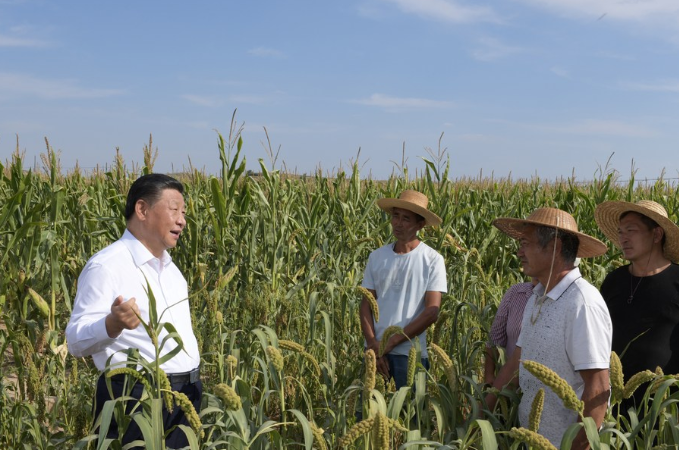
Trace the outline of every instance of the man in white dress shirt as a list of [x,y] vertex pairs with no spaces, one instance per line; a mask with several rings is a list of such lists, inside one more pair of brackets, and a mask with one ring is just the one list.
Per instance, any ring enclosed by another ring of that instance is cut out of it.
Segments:
[[[155,360],[155,347],[139,319],[149,322],[149,299],[145,288],[150,288],[156,300],[157,318],[174,326],[183,343],[183,349],[161,364],[161,368],[168,374],[173,390],[186,394],[199,412],[203,388],[198,373],[200,358],[197,341],[193,332],[189,307],[187,282],[166,251],[175,247],[186,224],[182,184],[173,178],[163,174],[149,174],[141,177],[134,182],[128,194],[125,212],[127,228],[120,239],[97,253],[89,260],[80,275],[72,314],[66,329],[66,336],[70,352],[77,357],[91,356],[96,366],[102,373],[98,381],[94,407],[95,421],[106,401],[111,399],[103,372],[108,368],[123,367],[127,360],[129,350],[136,349],[141,357],[150,362]],[[114,420],[109,429],[108,438],[122,438],[124,444],[142,438],[141,432],[133,420],[123,436],[119,436],[117,425]],[[180,408],[175,407],[172,414],[164,410],[165,430],[187,422]],[[182,429],[176,428],[166,438],[168,448],[176,448],[188,445]],[[110,379],[114,399],[123,395],[124,376],[115,376]],[[176,348],[177,344],[171,338],[163,347],[161,358]],[[138,382],[130,395],[140,399],[144,387]],[[161,342],[167,333],[164,329],[157,342]],[[128,411],[135,405],[128,401]]]

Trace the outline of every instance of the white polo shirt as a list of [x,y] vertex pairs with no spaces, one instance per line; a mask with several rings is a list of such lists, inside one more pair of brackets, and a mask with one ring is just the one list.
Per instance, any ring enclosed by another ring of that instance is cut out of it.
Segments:
[[[155,360],[155,349],[142,324],[133,330],[125,330],[116,338],[109,338],[106,330],[105,319],[110,312],[112,303],[121,294],[125,300],[135,297],[142,319],[148,323],[149,317],[149,300],[145,290],[148,284],[156,299],[156,309],[160,322],[172,323],[183,342],[184,349],[160,366],[168,374],[187,372],[199,366],[200,358],[197,341],[192,329],[187,282],[166,251],[160,259],[156,257],[126,229],[121,239],[92,256],[80,274],[72,314],[66,329],[66,336],[70,353],[77,357],[92,356],[94,363],[101,372],[105,369],[108,358],[112,356],[111,364],[123,363],[128,358],[120,351],[136,347],[144,359],[150,362]],[[160,357],[177,347],[173,340],[167,340]],[[158,340],[160,344],[167,333],[164,329]]]
[[[544,286],[538,283],[524,311],[521,333],[517,345],[521,350],[521,359],[535,361],[549,367],[572,386],[578,397],[582,398],[584,383],[578,371],[589,369],[609,369],[612,338],[612,325],[608,309],[599,291],[581,276],[579,269],[575,268],[564,277],[548,294],[548,298],[540,307],[537,298],[544,293]],[[521,426],[528,427],[528,419],[532,402],[539,389],[544,388],[545,397],[539,432],[558,448],[566,428],[578,420],[577,413],[565,408],[562,401],[547,387],[526,370],[521,363],[519,375],[519,384],[524,393],[518,409]]]

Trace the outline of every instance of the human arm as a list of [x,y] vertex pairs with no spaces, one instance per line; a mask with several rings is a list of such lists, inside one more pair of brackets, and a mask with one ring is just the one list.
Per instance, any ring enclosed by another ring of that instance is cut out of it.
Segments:
[[[521,348],[517,347],[509,360],[500,370],[491,387],[501,390],[506,386],[517,387],[519,380],[519,369],[521,354]],[[495,394],[490,393],[485,396],[485,402],[489,411],[493,410],[497,401],[497,398]]]
[[507,330],[507,324],[509,315],[510,295],[512,288],[509,289],[503,297],[499,305],[491,326],[489,333],[489,341],[486,346],[485,352],[484,369],[484,383],[492,385],[496,376],[496,362],[498,358],[497,346],[506,347],[508,339]]
[[[609,380],[609,373],[608,369],[589,369],[578,371],[584,382],[584,389],[581,400],[584,402],[584,408],[583,417],[593,417],[598,429],[602,423],[608,406],[609,392],[610,387]],[[581,429],[573,443],[572,450],[584,450],[589,449],[589,445],[584,428]]]
[[442,296],[441,292],[435,291],[426,291],[424,297],[424,310],[411,321],[403,327],[403,334],[399,333],[392,334],[385,346],[384,354],[390,353],[395,347],[409,339],[411,340],[423,333],[429,326],[436,322],[440,309]]
[[492,346],[486,346],[484,353],[484,384],[492,385],[495,379],[495,374],[496,366],[495,361],[497,360],[498,354],[496,347]]
[[89,356],[101,351],[111,344],[124,328],[133,328],[136,317],[130,317],[132,311],[139,311],[135,301],[130,298],[126,303],[118,294],[115,279],[104,266],[95,262],[86,264],[78,280],[78,287],[72,313],[66,329],[66,337],[70,353],[77,357]]

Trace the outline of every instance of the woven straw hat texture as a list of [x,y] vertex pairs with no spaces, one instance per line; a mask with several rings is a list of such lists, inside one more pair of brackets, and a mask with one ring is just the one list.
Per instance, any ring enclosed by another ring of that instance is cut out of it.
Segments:
[[515,239],[520,239],[524,230],[527,225],[552,227],[558,230],[570,233],[579,238],[579,244],[577,257],[592,257],[604,254],[607,250],[606,245],[599,240],[583,233],[579,232],[575,219],[568,213],[562,210],[554,208],[538,208],[525,219],[507,218],[499,218],[494,220],[492,224],[506,234]]

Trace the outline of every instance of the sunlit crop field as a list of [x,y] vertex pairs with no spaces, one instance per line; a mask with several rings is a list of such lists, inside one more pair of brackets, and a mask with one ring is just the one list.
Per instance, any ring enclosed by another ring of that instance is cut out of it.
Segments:
[[[522,280],[513,242],[491,226],[492,219],[503,216],[523,217],[539,206],[554,206],[573,213],[582,231],[604,240],[594,221],[593,209],[601,201],[651,199],[662,203],[676,222],[679,217],[676,184],[662,180],[652,183],[618,182],[617,174],[599,170],[591,182],[489,179],[448,180],[449,161],[444,153],[427,161],[427,169],[413,178],[404,167],[387,180],[364,179],[357,163],[346,172],[297,176],[281,172],[263,162],[257,175],[247,173],[239,135],[236,129],[215,148],[215,163],[222,166],[218,177],[196,171],[174,175],[186,184],[187,225],[178,247],[170,253],[189,282],[192,317],[202,354],[202,374],[206,395],[193,427],[186,430],[195,449],[372,448],[518,448],[523,439],[542,449],[535,435],[517,428],[517,395],[504,391],[495,411],[484,414],[478,409],[484,395],[482,360],[486,336],[501,296],[510,285]],[[27,170],[18,151],[0,167],[0,288],[2,367],[2,393],[0,397],[0,448],[96,448],[91,412],[92,398],[97,371],[89,359],[77,359],[66,353],[64,333],[81,269],[93,253],[121,237],[124,227],[123,210],[128,187],[142,173],[154,170],[150,147],[143,152],[144,164],[138,169],[117,158],[109,171],[61,173],[58,156],[48,148],[40,170]],[[424,192],[444,225],[424,232],[421,238],[444,255],[449,285],[438,321],[429,334],[431,369],[414,366],[411,387],[396,391],[374,374],[365,358],[358,314],[362,274],[369,252],[392,239],[388,218],[374,203],[379,197],[394,197],[407,188]],[[648,448],[679,445],[674,377],[658,373],[645,376],[651,382],[643,421],[619,417],[618,404],[627,380],[613,380],[613,402],[603,429],[589,436],[596,448]],[[584,276],[598,287],[607,272],[624,262],[613,248],[607,255],[582,262]],[[148,415],[166,395],[151,369],[148,407],[136,413]],[[158,429],[148,435],[147,448],[162,448]],[[121,448],[108,442],[102,447]]]

